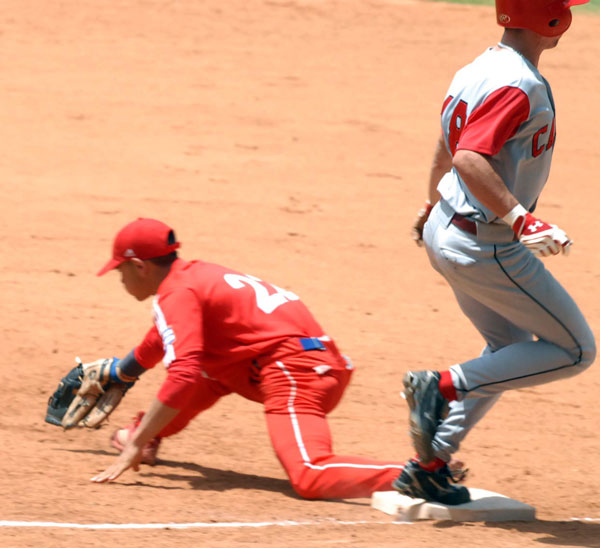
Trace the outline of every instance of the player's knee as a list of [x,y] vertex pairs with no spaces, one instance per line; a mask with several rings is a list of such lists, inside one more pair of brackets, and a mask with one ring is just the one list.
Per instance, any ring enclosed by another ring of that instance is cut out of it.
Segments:
[[288,477],[292,487],[297,495],[305,499],[319,499],[324,496],[319,487],[319,482],[314,480],[316,480],[314,471],[306,468],[298,470],[286,470],[288,474]]
[[574,362],[578,372],[584,371],[586,369],[593,363],[596,357],[596,344],[594,336],[591,332],[584,338],[580,338],[578,341],[578,346],[575,352],[573,351],[575,362]]
[[582,349],[582,353],[581,366],[585,369],[591,365],[594,361],[596,357],[596,344],[594,336],[591,333],[586,345]]
[[302,497],[301,498],[313,500],[322,498],[322,495],[316,487],[305,481],[291,481],[292,487],[298,496]]

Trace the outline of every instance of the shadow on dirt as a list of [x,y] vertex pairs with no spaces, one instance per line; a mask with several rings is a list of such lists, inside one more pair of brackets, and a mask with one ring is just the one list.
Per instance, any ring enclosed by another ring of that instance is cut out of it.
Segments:
[[[158,458],[155,467],[141,466],[138,478],[135,482],[120,481],[119,485],[141,485],[153,488],[170,490],[184,488],[176,486],[157,486],[144,483],[143,478],[153,477],[175,482],[187,483],[193,489],[208,491],[217,491],[221,492],[234,489],[251,489],[265,491],[277,492],[295,499],[302,499],[294,491],[287,479],[282,479],[243,473],[200,465],[195,463],[165,460]],[[115,452],[104,450],[82,449],[60,449],[68,452],[115,456]],[[353,499],[333,499],[320,501],[370,507],[370,502]],[[188,470],[194,474],[170,473],[166,472],[165,468]]]
[[540,534],[540,537],[535,539],[538,543],[550,545],[595,548],[600,548],[600,522],[583,521],[552,521],[538,520],[534,522],[490,523],[485,526],[508,530],[513,530],[517,532]]
[[[154,475],[173,481],[186,481],[194,489],[216,491],[225,491],[233,489],[250,489],[277,492],[293,498],[300,499],[286,479],[274,478],[209,467],[190,462],[168,461],[159,459],[156,464],[161,467],[177,468],[192,471],[195,475],[168,474],[161,472],[144,474],[147,476]],[[343,500],[337,499],[323,502],[332,502],[364,506],[369,506],[371,504],[354,500]]]
[[[291,496],[296,496],[288,481],[284,479],[274,478],[209,467],[189,462],[170,461],[158,459],[155,473],[150,471],[149,467],[144,470],[146,476],[156,476],[172,481],[187,482],[191,488],[200,490],[223,491],[234,489],[256,489],[260,490],[278,492]],[[164,468],[192,471],[192,474],[183,474],[179,472],[167,473]]]
[[[140,468],[140,477],[154,477],[176,482],[184,482],[194,489],[212,491],[226,491],[232,489],[255,489],[267,491],[279,492],[293,497],[297,497],[287,480],[242,473],[234,471],[203,466],[195,463],[165,460],[158,458],[155,468],[143,464]],[[60,449],[68,452],[98,455],[116,456],[116,452],[104,450],[82,449]],[[187,474],[177,472],[169,473],[166,469],[186,470],[193,473]],[[162,486],[158,488],[175,489],[178,487],[168,487]],[[136,486],[144,483],[137,481]]]
[[[540,535],[534,541],[544,545],[595,548],[600,548],[600,522],[595,522],[582,520],[560,521],[553,521],[538,520],[531,522],[486,522],[484,527],[513,531],[517,533],[530,533]],[[434,525],[439,528],[448,528],[465,526],[470,524],[445,521],[440,521]]]

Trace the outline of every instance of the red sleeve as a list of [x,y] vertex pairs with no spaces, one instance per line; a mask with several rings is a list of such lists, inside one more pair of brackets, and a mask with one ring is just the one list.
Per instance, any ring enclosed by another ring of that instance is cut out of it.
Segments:
[[165,363],[168,367],[167,376],[157,395],[158,399],[164,404],[176,409],[181,409],[185,407],[195,392],[195,384],[203,374],[201,365],[203,346],[203,334],[202,311],[197,297],[194,292],[186,288],[178,288],[158,299],[154,304],[156,327],[162,340],[165,351]]
[[155,366],[164,356],[164,351],[161,338],[155,326],[153,326],[147,333],[144,339],[134,350],[134,357],[139,364],[146,369],[149,369]]
[[523,90],[515,87],[503,87],[489,95],[483,103],[471,112],[464,128],[461,133],[456,150],[468,150],[488,155],[496,155],[502,147],[516,132],[521,124],[528,119],[530,110],[529,98]]

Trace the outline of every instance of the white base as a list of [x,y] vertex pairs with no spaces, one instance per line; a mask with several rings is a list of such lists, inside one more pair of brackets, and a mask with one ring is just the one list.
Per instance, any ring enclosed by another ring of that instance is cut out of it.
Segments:
[[412,498],[395,491],[384,491],[372,493],[371,506],[388,514],[395,516],[397,521],[435,520],[470,521],[535,521],[535,508],[526,504],[497,493],[481,489],[469,488],[472,502],[454,506]]

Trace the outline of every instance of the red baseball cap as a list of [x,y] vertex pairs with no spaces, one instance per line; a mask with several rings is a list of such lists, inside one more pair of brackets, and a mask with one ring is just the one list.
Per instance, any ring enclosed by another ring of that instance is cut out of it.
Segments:
[[139,218],[121,229],[116,236],[113,243],[113,252],[112,257],[96,275],[100,276],[133,258],[138,258],[143,260],[166,256],[180,247],[180,243],[176,241],[174,231],[166,224],[158,220],[146,218]]

